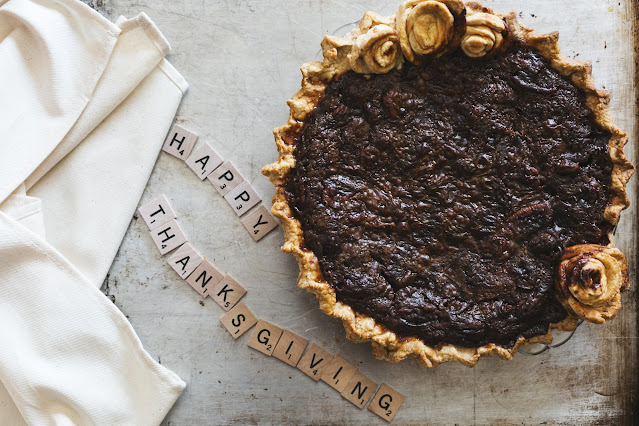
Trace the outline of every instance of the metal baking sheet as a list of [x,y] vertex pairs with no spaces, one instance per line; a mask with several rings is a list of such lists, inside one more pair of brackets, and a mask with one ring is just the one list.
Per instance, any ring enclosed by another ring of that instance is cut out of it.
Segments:
[[[347,342],[341,324],[321,313],[313,296],[296,287],[297,266],[294,260],[278,250],[284,238],[280,228],[256,244],[226,203],[206,181],[200,181],[183,162],[161,153],[143,198],[144,202],[163,193],[169,197],[192,244],[221,270],[231,274],[249,290],[244,300],[258,316],[300,334],[347,359],[377,382],[386,382],[407,396],[394,421],[398,424],[628,424],[637,419],[636,223],[636,179],[631,180],[629,191],[634,204],[624,213],[616,234],[617,244],[629,257],[632,289],[623,296],[624,307],[617,318],[604,326],[582,324],[569,342],[536,356],[516,355],[513,361],[482,359],[473,370],[453,362],[429,370],[412,361],[391,364],[373,359],[369,345]],[[168,57],[191,84],[177,116],[178,122],[200,134],[201,140],[210,143],[222,157],[232,161],[268,204],[274,189],[259,169],[277,157],[271,131],[286,121],[289,112],[285,102],[300,86],[299,65],[317,57],[321,38],[356,20],[369,10],[388,15],[395,12],[399,1],[263,1],[230,0],[211,2],[203,0],[85,0],[112,20],[146,11],[170,41],[174,52]],[[223,311],[209,299],[204,301],[170,269],[153,245],[142,220],[134,217],[103,288],[130,320],[149,353],[188,382],[186,390],[165,420],[165,425],[230,423],[251,424],[385,424],[368,410],[359,411],[324,383],[315,383],[300,372],[246,347],[247,336],[234,341],[218,323]],[[499,12],[520,11],[520,20],[540,31],[559,30],[562,52],[571,58],[592,60],[596,84],[612,92],[612,106],[618,125],[632,136],[625,153],[634,161],[637,131],[634,27],[636,12],[633,0],[483,1]]]

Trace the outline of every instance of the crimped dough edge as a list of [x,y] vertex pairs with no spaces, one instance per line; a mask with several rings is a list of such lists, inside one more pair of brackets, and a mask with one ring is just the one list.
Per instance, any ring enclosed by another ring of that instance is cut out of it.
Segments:
[[[306,118],[318,104],[328,83],[335,77],[351,70],[348,54],[357,37],[362,35],[361,29],[357,28],[343,37],[326,36],[322,42],[324,61],[304,63],[300,68],[303,76],[300,90],[287,102],[290,108],[289,120],[285,125],[274,129],[274,134],[279,156],[277,161],[264,167],[262,171],[276,188],[271,211],[279,220],[284,230],[285,240],[282,251],[292,254],[297,259],[300,272],[297,281],[298,286],[315,295],[323,312],[342,321],[348,339],[354,342],[371,341],[375,358],[397,363],[407,358],[413,358],[425,366],[434,367],[444,362],[455,360],[473,368],[481,356],[497,356],[509,361],[520,346],[538,343],[548,344],[552,342],[552,329],[567,331],[575,330],[579,319],[570,316],[558,323],[551,323],[548,333],[530,338],[520,337],[511,349],[497,344],[488,344],[478,347],[464,347],[446,343],[432,348],[417,337],[401,338],[370,317],[356,312],[349,306],[336,300],[335,291],[323,278],[317,257],[309,250],[303,248],[303,235],[300,222],[294,217],[285,195],[284,190],[290,170],[295,167],[293,140],[302,127]],[[519,22],[514,12],[504,15],[498,14],[476,2],[469,2],[464,5],[467,12],[480,12],[494,14],[503,19],[507,26],[510,37],[521,40],[550,62],[552,68],[570,79],[586,96],[586,105],[592,111],[597,124],[610,132],[609,151],[613,163],[612,180],[613,199],[604,212],[604,218],[613,225],[617,224],[622,210],[628,207],[629,201],[625,186],[635,170],[633,166],[626,158],[623,150],[629,136],[615,125],[609,106],[609,93],[596,88],[592,75],[591,62],[572,61],[561,54],[558,45],[558,32],[539,34]],[[394,24],[395,16],[383,17],[368,11],[361,20],[369,23]],[[613,235],[611,231],[609,247],[614,247]],[[402,67],[401,57],[395,67]]]

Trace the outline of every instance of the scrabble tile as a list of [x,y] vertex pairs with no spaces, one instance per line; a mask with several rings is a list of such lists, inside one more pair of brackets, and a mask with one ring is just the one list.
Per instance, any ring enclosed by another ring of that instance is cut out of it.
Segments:
[[333,360],[333,355],[314,343],[311,343],[306,351],[298,363],[297,368],[316,381],[319,381],[325,369]]
[[257,324],[248,342],[248,346],[259,351],[268,356],[271,356],[277,343],[281,336],[283,331],[281,328],[267,321],[260,319]]
[[226,275],[208,295],[226,311],[230,310],[242,297],[246,293],[246,289],[243,287],[234,279],[230,275]]
[[221,196],[225,196],[225,195],[244,181],[244,179],[234,166],[231,161],[226,161],[206,177],[214,186]]
[[228,193],[224,197],[233,209],[237,216],[241,216],[262,200],[252,187],[249,182],[245,181],[239,185]]
[[203,259],[188,242],[184,244],[171,256],[167,260],[170,266],[184,279],[185,279],[202,263]]
[[198,135],[185,129],[175,123],[168,134],[162,149],[166,152],[174,156],[183,160],[188,158],[198,138]]
[[392,421],[395,415],[404,401],[404,396],[388,385],[383,383],[372,400],[368,407],[368,409],[389,422]]
[[208,144],[204,143],[194,150],[185,162],[201,180],[204,180],[209,174],[223,163],[223,160]]
[[174,219],[151,231],[151,237],[160,251],[161,254],[165,254],[175,249],[187,241],[187,239],[175,219]]
[[208,261],[204,260],[187,279],[187,281],[201,296],[205,298],[211,293],[215,286],[221,282],[224,277],[224,275]]
[[260,205],[248,213],[241,221],[246,230],[249,232],[255,241],[258,241],[276,227],[278,224],[277,220],[273,217],[264,205]]
[[228,312],[223,315],[220,320],[223,325],[232,336],[236,339],[246,332],[254,325],[257,323],[257,319],[244,302],[241,302]]
[[365,407],[367,403],[374,394],[378,384],[376,383],[362,373],[358,371],[351,379],[341,394],[346,399],[361,409]]
[[296,367],[307,345],[308,340],[288,330],[284,330],[284,331],[277,344],[273,352],[273,356],[288,364],[293,367]]
[[176,218],[176,215],[171,207],[169,202],[165,196],[161,195],[150,202],[140,207],[138,211],[150,230],[156,229],[158,227],[165,224],[171,220]]
[[340,356],[336,354],[330,364],[326,366],[322,374],[321,379],[340,393],[345,389],[351,379],[355,374],[358,371],[357,368]]

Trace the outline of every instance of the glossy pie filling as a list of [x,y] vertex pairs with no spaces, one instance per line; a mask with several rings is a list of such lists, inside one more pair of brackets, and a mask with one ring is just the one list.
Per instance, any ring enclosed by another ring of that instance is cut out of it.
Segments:
[[553,274],[564,248],[578,244],[607,244],[612,225],[603,219],[603,212],[611,199],[612,164],[608,150],[609,133],[596,125],[580,91],[528,47],[515,43],[502,55],[489,60],[471,59],[460,53],[418,67],[406,62],[402,69],[379,75],[363,75],[349,72],[331,82],[315,110],[310,115],[295,140],[295,164],[285,189],[288,201],[303,230],[304,247],[315,253],[325,280],[335,289],[338,300],[369,316],[401,337],[418,337],[432,347],[446,343],[471,347],[492,343],[511,348],[519,336],[530,337],[547,333],[549,325],[568,316],[553,294]]

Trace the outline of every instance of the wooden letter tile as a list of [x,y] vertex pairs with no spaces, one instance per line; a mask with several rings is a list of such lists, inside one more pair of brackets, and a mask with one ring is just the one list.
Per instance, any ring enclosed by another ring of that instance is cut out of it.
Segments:
[[252,187],[247,181],[246,180],[228,193],[224,197],[233,209],[237,216],[241,216],[245,213],[252,207],[259,203],[262,200]]
[[210,293],[210,297],[226,311],[230,310],[242,297],[246,292],[245,288],[241,286],[238,282],[229,275],[226,275],[215,287]]
[[184,280],[202,263],[203,259],[188,242],[184,244],[171,256],[166,260],[169,264]]
[[351,379],[344,390],[342,391],[341,395],[346,399],[361,409],[363,409],[375,392],[377,388],[377,383],[358,371]]
[[195,149],[185,162],[201,180],[205,179],[209,174],[223,163],[222,158],[206,143]]
[[276,227],[278,223],[276,219],[270,213],[264,205],[261,205],[253,210],[242,219],[241,222],[245,228],[251,235],[255,241],[258,241]]
[[208,296],[212,291],[216,285],[220,283],[224,276],[224,275],[208,261],[204,260],[187,279],[187,282],[204,298]]
[[164,224],[177,217],[171,207],[169,202],[165,196],[161,195],[138,209],[140,215],[146,223],[149,229],[152,230]]
[[231,310],[222,316],[220,320],[223,325],[232,336],[236,339],[239,337],[257,323],[257,319],[244,302],[241,302]]
[[351,379],[355,374],[358,371],[357,368],[340,356],[336,354],[333,359],[323,372],[321,379],[340,393],[345,389]]
[[271,356],[275,347],[282,334],[282,329],[267,321],[260,319],[257,324],[248,342],[248,346],[259,351],[268,356]]
[[221,196],[225,196],[225,195],[245,180],[230,161],[226,161],[207,176],[208,180],[212,183]]
[[188,158],[198,138],[198,135],[187,130],[176,124],[174,124],[168,134],[162,149],[166,152],[180,159],[184,160]]
[[314,343],[312,342],[297,365],[297,368],[316,381],[320,380],[325,369],[333,360],[333,355]]
[[285,329],[277,344],[273,353],[273,356],[288,364],[293,367],[296,367],[306,347],[308,340],[288,330]]
[[151,231],[151,236],[161,254],[165,254],[173,250],[187,241],[186,237],[175,219],[174,219]]
[[404,400],[404,396],[386,384],[382,384],[380,388],[369,405],[368,409],[389,422],[392,420],[402,404]]

